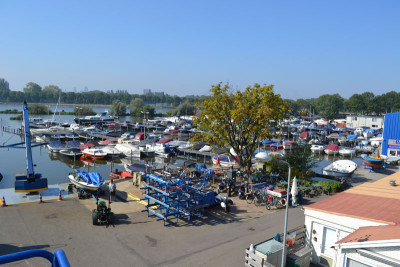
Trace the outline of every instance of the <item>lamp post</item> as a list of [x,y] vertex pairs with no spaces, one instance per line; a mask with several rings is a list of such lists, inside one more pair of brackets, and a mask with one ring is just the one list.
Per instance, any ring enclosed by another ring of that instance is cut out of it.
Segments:
[[[147,112],[141,111],[142,115],[143,113],[144,118],[143,123],[144,121],[144,128],[143,126],[144,130],[144,137],[146,132],[145,131],[146,124],[145,126],[146,118],[146,113],[148,116],[149,112]],[[144,138],[146,138],[145,136]]]
[[279,161],[288,165],[288,181],[286,199],[285,220],[284,225],[283,247],[282,257],[282,261],[281,266],[284,267],[286,262],[286,243],[287,231],[288,215],[289,199],[290,185],[291,167],[289,163],[285,161],[281,160],[279,160]]
[[261,152],[257,154],[256,153],[255,157],[261,160],[266,162],[274,160],[288,165],[288,178],[287,182],[288,182],[287,188],[286,199],[285,220],[284,225],[283,246],[281,267],[284,267],[286,262],[286,244],[287,232],[288,212],[289,200],[290,184],[291,168],[290,164],[286,161],[272,158],[270,155],[264,152]]

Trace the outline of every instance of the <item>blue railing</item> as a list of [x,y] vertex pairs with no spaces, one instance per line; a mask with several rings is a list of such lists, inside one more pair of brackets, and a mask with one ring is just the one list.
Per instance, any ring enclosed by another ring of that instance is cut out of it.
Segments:
[[53,255],[51,252],[44,250],[36,249],[32,249],[34,250],[29,250],[15,253],[6,255],[0,256],[0,264],[4,264],[8,263],[22,260],[35,257],[41,257],[47,259],[51,264],[51,266],[56,267],[70,267],[70,265],[66,256],[63,250],[57,250]]

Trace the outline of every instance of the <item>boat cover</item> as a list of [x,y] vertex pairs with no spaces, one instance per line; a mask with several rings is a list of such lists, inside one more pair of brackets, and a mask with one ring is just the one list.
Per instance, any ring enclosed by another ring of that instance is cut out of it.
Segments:
[[357,138],[357,135],[353,135],[349,134],[348,136],[347,134],[347,139],[349,140],[353,140]]
[[146,173],[146,165],[144,164],[134,164],[127,166],[128,169],[134,172],[141,172]]
[[100,186],[104,184],[104,180],[100,175],[98,172],[89,172],[89,173],[82,171],[77,171],[77,174],[81,177],[85,179],[85,180],[88,184],[92,184],[98,186]]
[[80,144],[78,141],[68,141],[66,145],[67,148],[79,148]]
[[49,146],[53,148],[59,148],[63,147],[63,145],[60,140],[53,140],[49,142]]

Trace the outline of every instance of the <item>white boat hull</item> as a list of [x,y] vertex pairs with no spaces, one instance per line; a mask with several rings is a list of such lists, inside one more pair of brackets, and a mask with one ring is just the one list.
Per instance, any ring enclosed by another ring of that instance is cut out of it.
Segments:
[[75,185],[77,187],[87,190],[94,191],[98,190],[101,186],[102,185],[98,186],[91,184],[89,184],[83,181],[77,180],[75,175],[71,174],[69,174],[68,177],[71,183]]
[[323,169],[323,174],[325,175],[329,175],[335,177],[348,177],[352,175],[357,168],[357,164],[354,162],[350,160],[339,160],[332,163]]

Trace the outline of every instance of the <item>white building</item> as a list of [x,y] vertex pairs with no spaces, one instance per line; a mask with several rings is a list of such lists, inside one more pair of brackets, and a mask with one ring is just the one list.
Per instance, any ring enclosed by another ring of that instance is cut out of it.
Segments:
[[400,203],[400,186],[390,185],[391,180],[395,180],[398,185],[400,185],[400,171],[373,183],[366,183],[305,207],[305,224],[307,229],[308,245],[313,246],[312,263],[324,266],[400,266],[400,224]]
[[384,124],[384,117],[372,116],[366,116],[348,115],[346,118],[346,126],[350,128],[357,128],[366,127],[372,129],[382,129]]

